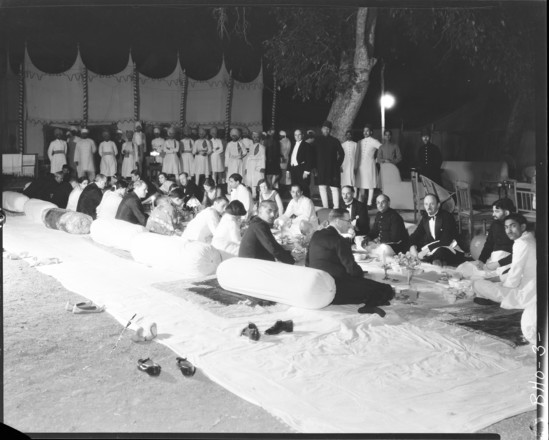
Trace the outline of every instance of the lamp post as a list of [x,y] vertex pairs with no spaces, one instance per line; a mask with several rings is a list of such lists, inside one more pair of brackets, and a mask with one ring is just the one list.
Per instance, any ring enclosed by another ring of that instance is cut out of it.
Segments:
[[389,109],[393,107],[395,103],[395,98],[391,94],[385,93],[384,75],[385,69],[385,64],[382,59],[381,68],[381,95],[380,99],[381,115],[381,138],[383,139],[385,128],[385,108]]

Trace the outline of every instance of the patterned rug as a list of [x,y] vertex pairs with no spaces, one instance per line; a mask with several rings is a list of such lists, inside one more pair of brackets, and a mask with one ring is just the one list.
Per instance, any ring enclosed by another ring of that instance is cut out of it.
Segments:
[[241,294],[228,291],[222,288],[219,284],[216,278],[210,279],[210,280],[191,283],[192,287],[187,288],[189,291],[208,298],[224,305],[232,305],[244,302],[251,307],[258,305],[262,307],[272,306],[276,304],[275,302],[248,296]]
[[438,310],[445,312],[445,317],[440,318],[445,322],[452,325],[457,325],[462,327],[469,331],[486,335],[513,347],[527,345],[528,341],[522,336],[521,323],[522,310],[511,310],[503,309],[496,305],[490,306],[480,306],[473,303],[461,306]]

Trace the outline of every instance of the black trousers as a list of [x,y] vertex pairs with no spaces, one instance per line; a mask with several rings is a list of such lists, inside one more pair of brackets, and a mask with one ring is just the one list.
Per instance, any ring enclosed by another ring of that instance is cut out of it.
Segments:
[[305,179],[303,177],[304,167],[299,165],[297,166],[290,166],[289,168],[291,179],[292,184],[300,184],[303,189],[303,193],[305,196],[310,198],[310,181],[311,177],[310,173]]
[[336,293],[332,304],[364,304],[369,307],[379,306],[394,298],[394,292],[390,285],[360,277],[345,276],[343,277],[334,278],[336,285]]
[[429,256],[424,258],[424,261],[431,263],[435,260],[440,260],[443,265],[457,266],[465,261],[465,257],[463,253],[460,252],[452,253],[449,249],[441,247],[436,250],[433,254]]

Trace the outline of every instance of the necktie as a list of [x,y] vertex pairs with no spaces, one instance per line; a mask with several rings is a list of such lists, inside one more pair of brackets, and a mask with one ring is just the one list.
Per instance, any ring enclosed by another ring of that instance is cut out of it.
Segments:
[[237,143],[237,146],[239,155],[242,155],[242,148],[240,143]]
[[208,150],[207,149],[207,144],[206,140],[203,140],[203,142],[202,146],[204,151]]
[[259,151],[259,144],[256,144],[256,146],[254,150],[254,155],[257,155]]

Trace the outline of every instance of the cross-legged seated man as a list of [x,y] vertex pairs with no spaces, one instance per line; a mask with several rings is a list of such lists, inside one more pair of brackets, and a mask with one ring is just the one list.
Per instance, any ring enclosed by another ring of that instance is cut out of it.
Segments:
[[488,305],[500,303],[502,308],[509,309],[524,309],[536,301],[537,288],[536,275],[536,242],[531,232],[527,232],[527,220],[520,214],[512,213],[505,218],[504,222],[505,232],[513,242],[512,255],[512,262],[509,271],[499,277],[499,281],[495,282],[490,280],[478,280],[473,282],[473,289],[477,297],[474,301],[479,304]]
[[290,232],[295,235],[301,233],[301,222],[304,221],[309,223],[315,231],[318,227],[318,219],[314,205],[311,199],[303,195],[303,189],[300,184],[292,184],[291,189],[291,193],[292,199],[289,203],[283,215],[280,216],[278,221],[282,223],[290,224]]
[[333,304],[357,304],[364,303],[364,306],[358,309],[359,313],[377,313],[381,316],[385,315],[384,311],[376,306],[389,305],[394,293],[390,285],[363,278],[364,273],[353,257],[350,242],[341,235],[349,229],[350,221],[349,212],[345,209],[332,209],[329,214],[329,226],[314,233],[311,239],[306,257],[306,266],[326,271],[334,278],[336,285],[336,293]]
[[275,239],[271,231],[277,211],[277,204],[273,201],[267,200],[260,203],[258,209],[258,214],[250,220],[249,226],[241,240],[238,256],[246,258],[253,258],[271,261],[278,261],[288,264],[294,264],[295,261],[290,251],[284,249]]
[[219,197],[214,200],[213,206],[204,209],[197,214],[196,217],[191,220],[183,232],[181,237],[186,240],[192,240],[199,241],[210,244],[214,233],[218,226],[222,215],[228,203],[225,197]]
[[506,232],[504,219],[516,210],[512,201],[507,198],[503,198],[496,201],[492,204],[494,221],[491,226],[479,258],[481,264],[479,268],[488,271],[497,271],[502,273],[509,269],[512,259],[512,255],[513,241]]
[[452,214],[440,208],[441,204],[437,196],[433,194],[427,194],[424,199],[424,203],[425,211],[422,211],[422,216],[415,230],[410,237],[410,252],[414,255],[418,256],[421,260],[441,266],[445,264],[452,266],[456,266],[464,261],[464,255],[457,242],[458,234],[456,223]]

